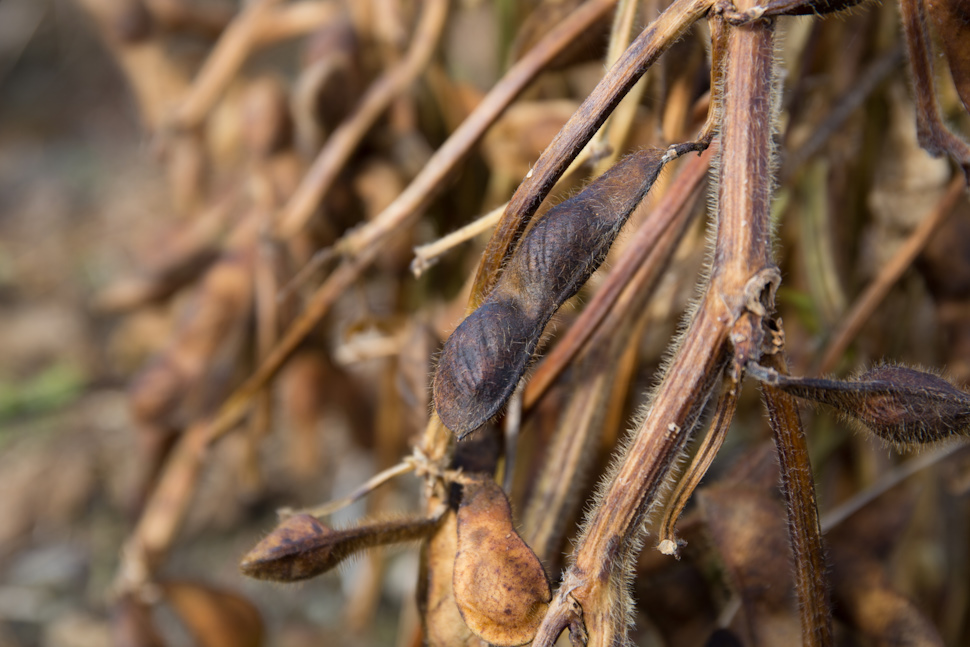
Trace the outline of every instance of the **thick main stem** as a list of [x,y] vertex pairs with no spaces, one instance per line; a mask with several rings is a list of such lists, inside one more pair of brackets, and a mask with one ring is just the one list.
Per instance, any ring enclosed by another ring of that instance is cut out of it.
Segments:
[[[228,397],[213,417],[193,425],[180,440],[125,548],[116,584],[119,591],[135,590],[151,579],[173,543],[188,510],[208,449],[214,442],[234,429],[250,410],[254,396],[273,378],[306,336],[314,329],[336,300],[382,253],[392,234],[414,222],[421,207],[442,184],[443,180],[470,148],[535,76],[612,5],[616,0],[590,0],[554,29],[518,63],[513,67],[456,132],[446,141],[404,193],[372,222],[358,231],[361,247],[342,262],[310,298],[303,312],[283,334],[279,342],[252,375]],[[422,447],[430,460],[440,464],[449,450],[452,435],[433,414]],[[429,504],[429,510],[437,505],[436,497]]]
[[639,547],[644,519],[673,462],[683,448],[698,417],[733,350],[735,376],[746,360],[760,356],[762,318],[770,307],[778,272],[770,265],[771,249],[770,219],[772,132],[774,113],[773,22],[762,20],[731,30],[728,37],[723,118],[721,131],[722,157],[720,165],[718,227],[711,280],[701,304],[657,392],[652,407],[634,437],[609,487],[600,497],[565,577],[533,644],[551,646],[565,627],[578,636],[587,633],[589,645],[624,644],[627,638],[629,606],[626,582]]

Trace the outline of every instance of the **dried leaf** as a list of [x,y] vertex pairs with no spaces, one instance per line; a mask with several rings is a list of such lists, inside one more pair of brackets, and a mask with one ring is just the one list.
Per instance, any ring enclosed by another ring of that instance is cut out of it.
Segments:
[[891,581],[882,565],[876,560],[859,551],[850,548],[832,550],[832,572],[833,596],[840,614],[846,617],[851,625],[870,638],[872,645],[879,647],[940,647],[944,644],[938,632],[929,619],[911,601],[894,589]]
[[458,514],[458,548],[454,569],[454,589],[456,602],[463,618],[470,629],[489,643],[504,646],[522,645],[533,639],[551,598],[551,591],[543,568],[535,554],[516,532],[512,524],[511,509],[503,490],[490,477],[465,484],[462,501]]
[[161,585],[164,595],[188,630],[199,647],[259,647],[263,642],[264,629],[260,612],[251,602],[237,594],[190,582],[166,582]]
[[[704,641],[717,625],[717,610],[710,585],[699,565],[688,559],[675,560],[663,555],[657,551],[645,550],[640,555],[635,581],[637,603],[648,615],[654,628],[659,632],[665,645],[711,645]],[[691,546],[688,554],[692,553],[704,543],[704,538],[691,536]],[[699,529],[700,524],[693,524],[695,528],[688,528],[688,532]]]
[[895,589],[885,566],[907,529],[916,506],[917,498],[912,488],[902,485],[893,488],[854,513],[827,535],[831,565],[832,593],[840,615],[853,627],[871,639],[875,645],[943,645],[942,640],[931,622],[912,602]]
[[855,512],[827,533],[826,540],[834,548],[842,544],[856,548],[864,547],[867,555],[880,561],[888,560],[895,549],[908,526],[916,506],[916,497],[911,487],[904,485],[894,487]]

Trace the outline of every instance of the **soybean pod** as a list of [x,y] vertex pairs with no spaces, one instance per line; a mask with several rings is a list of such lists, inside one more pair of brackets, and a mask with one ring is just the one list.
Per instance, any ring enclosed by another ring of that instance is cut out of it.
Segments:
[[443,346],[434,383],[434,405],[442,422],[461,438],[478,428],[497,413],[509,398],[526,369],[547,323],[564,302],[573,296],[602,263],[623,225],[654,183],[666,161],[664,150],[645,150],[626,157],[575,196],[554,207],[527,232],[485,301],[459,325]]

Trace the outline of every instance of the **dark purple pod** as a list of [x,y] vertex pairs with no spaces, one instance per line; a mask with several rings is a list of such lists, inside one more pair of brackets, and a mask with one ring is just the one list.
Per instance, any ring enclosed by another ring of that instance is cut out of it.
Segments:
[[935,374],[899,365],[883,365],[872,368],[850,381],[803,378],[770,374],[767,380],[789,394],[831,406],[844,415],[855,419],[884,440],[900,445],[911,445],[931,443],[959,435],[970,435],[970,395]]
[[620,229],[655,181],[664,163],[664,150],[638,152],[624,159],[574,197],[554,207],[528,231],[504,269],[493,290],[479,308],[464,320],[445,343],[434,382],[435,407],[443,423],[461,438],[476,429],[497,413],[509,398],[527,367],[547,323],[562,304],[574,295],[604,260]]

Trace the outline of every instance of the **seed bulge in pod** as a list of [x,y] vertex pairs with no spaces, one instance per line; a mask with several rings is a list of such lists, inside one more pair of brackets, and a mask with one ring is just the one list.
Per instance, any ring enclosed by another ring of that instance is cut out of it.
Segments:
[[478,428],[499,411],[511,395],[531,360],[547,323],[563,303],[574,295],[604,260],[624,223],[652,186],[664,164],[664,151],[648,150],[627,156],[576,196],[557,205],[528,230],[485,301],[461,323],[445,343],[434,380],[434,403],[441,421],[461,438]]
[[458,551],[456,556],[453,580],[455,599],[465,622],[474,633],[493,645],[510,646],[526,644],[533,639],[544,616],[551,598],[549,583],[538,558],[513,528],[510,505],[502,489],[488,477],[464,485],[463,497],[458,513]]

